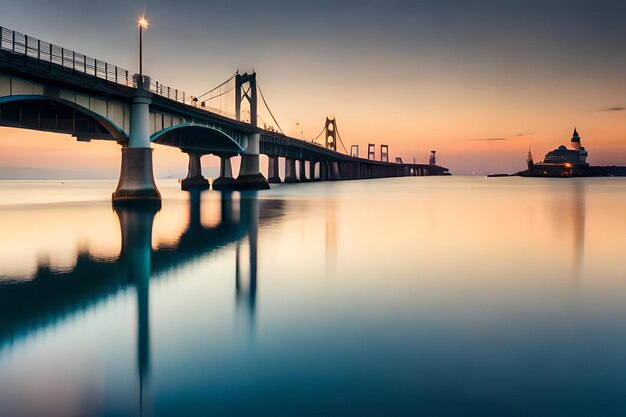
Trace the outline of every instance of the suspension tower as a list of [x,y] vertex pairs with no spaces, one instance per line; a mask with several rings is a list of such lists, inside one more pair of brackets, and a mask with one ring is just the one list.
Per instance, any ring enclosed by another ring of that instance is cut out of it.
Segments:
[[373,143],[368,143],[368,160],[375,160],[375,144]]
[[336,139],[337,135],[336,120],[335,118],[331,119],[327,117],[325,124],[325,137],[326,135],[325,143],[325,147],[332,150],[336,151],[337,147],[337,143]]
[[[260,173],[259,164],[260,138],[260,133],[251,133],[248,137],[248,143],[242,155],[240,172],[234,184],[235,190],[254,190],[269,189],[269,185],[265,177]],[[237,120],[241,120],[241,105],[244,100],[248,102],[250,110],[250,123],[253,127],[257,127],[257,91],[256,72],[251,74],[245,73],[235,75],[235,112]]]
[[237,120],[241,121],[241,105],[244,100],[246,100],[250,109],[250,124],[256,127],[257,125],[257,91],[256,73],[250,74],[245,73],[243,74],[236,73],[235,77],[235,114]]
[[388,156],[389,155],[388,150],[388,145],[382,144],[380,146],[380,158],[381,162],[387,162],[389,161]]

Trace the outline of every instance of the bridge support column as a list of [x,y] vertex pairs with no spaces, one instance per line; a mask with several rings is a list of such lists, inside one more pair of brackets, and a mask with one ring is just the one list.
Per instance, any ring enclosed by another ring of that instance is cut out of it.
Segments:
[[331,180],[340,180],[341,178],[339,171],[338,161],[332,161],[334,162],[329,162],[330,174]]
[[244,190],[264,190],[270,188],[267,180],[260,172],[259,161],[260,139],[260,133],[252,133],[248,139],[248,145],[242,156],[240,172],[234,184],[234,189],[243,191]]
[[271,183],[280,183],[282,182],[279,175],[279,158],[270,156],[269,158],[268,165],[268,182]]
[[354,163],[352,162],[346,162],[344,161],[339,163],[339,174],[341,179],[353,179],[354,177],[353,167]]
[[212,186],[213,190],[232,190],[234,186],[235,180],[232,173],[231,157],[235,155],[218,155],[220,159],[220,174],[218,178],[213,181]]
[[296,160],[292,158],[285,158],[285,183],[297,183],[298,181],[296,174]]
[[321,161],[320,162],[319,170],[320,174],[320,180],[322,181],[326,181],[329,179],[328,170],[328,162],[323,160]]
[[130,136],[127,147],[122,148],[122,157],[120,175],[117,188],[112,197],[113,205],[136,204],[146,204],[161,207],[161,196],[156,186],[153,175],[152,152],[150,145],[149,122],[149,108],[152,94],[139,87],[133,95],[130,113]]
[[316,176],[315,171],[316,161],[312,160],[310,161],[309,162],[309,179],[310,181],[314,181],[316,180]]
[[183,152],[188,154],[189,160],[187,177],[181,181],[181,189],[186,191],[193,190],[204,190],[209,188],[209,183],[207,179],[202,176],[201,163],[201,157],[204,155],[200,152],[182,150]]
[[299,163],[299,181],[302,182],[307,182],[309,181],[306,176],[306,163],[304,159],[300,159],[298,163]]

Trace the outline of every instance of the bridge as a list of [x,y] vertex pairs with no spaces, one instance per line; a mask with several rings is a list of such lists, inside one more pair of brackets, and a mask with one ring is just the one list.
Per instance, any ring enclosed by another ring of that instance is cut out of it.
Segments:
[[[210,183],[201,175],[201,156],[212,154],[220,158],[220,176],[212,183],[213,189],[258,190],[269,188],[269,183],[283,182],[279,175],[279,157],[284,159],[285,183],[332,180],[431,175],[449,175],[447,169],[433,163],[425,164],[405,163],[398,158],[393,162],[389,160],[388,145],[380,145],[379,160],[375,160],[375,145],[369,144],[367,158],[359,157],[358,148],[353,146],[349,155],[339,133],[336,120],[327,118],[324,127],[318,136],[311,141],[290,137],[282,132],[267,103],[254,73],[236,74],[214,88],[196,97],[162,84],[146,75],[138,74],[108,63],[0,26],[0,126],[4,126],[68,134],[80,141],[102,140],[115,141],[122,147],[120,178],[112,198],[114,203],[153,202],[160,205],[160,194],[154,181],[151,143],[178,148],[189,156],[188,174],[181,184],[183,189],[207,189]],[[268,155],[268,179],[260,172],[260,154]],[[233,178],[231,160],[234,156],[241,158],[238,176]],[[259,113],[259,105],[263,106],[276,126],[268,125]],[[342,144],[345,154],[337,150],[338,142]],[[322,136],[322,144],[315,143]]]

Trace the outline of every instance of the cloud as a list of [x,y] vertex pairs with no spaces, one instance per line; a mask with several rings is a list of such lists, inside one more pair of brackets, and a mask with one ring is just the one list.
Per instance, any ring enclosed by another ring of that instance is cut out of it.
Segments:
[[481,138],[465,139],[468,141],[504,141],[508,140],[508,138],[500,137],[497,137],[493,138]]
[[498,137],[478,138],[466,139],[466,141],[506,141],[519,137],[534,135],[534,133],[519,133],[509,137]]
[[614,112],[625,111],[626,109],[625,107],[622,107],[617,106],[613,107],[610,107],[599,110],[599,111],[604,112]]

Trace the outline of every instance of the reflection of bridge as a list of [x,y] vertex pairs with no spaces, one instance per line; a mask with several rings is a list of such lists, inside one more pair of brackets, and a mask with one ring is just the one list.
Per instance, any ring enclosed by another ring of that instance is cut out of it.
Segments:
[[[235,219],[236,211],[230,193],[222,192],[220,223],[213,227],[202,227],[200,220],[200,197],[198,192],[192,192],[190,196],[189,224],[175,244],[164,248],[152,249],[151,244],[154,210],[135,208],[116,208],[121,230],[122,244],[119,256],[114,260],[94,259],[85,253],[78,254],[74,267],[70,270],[53,271],[46,265],[40,265],[30,280],[7,280],[0,283],[0,340],[1,347],[40,329],[48,327],[117,293],[135,287],[138,299],[139,348],[144,349],[142,340],[147,341],[148,327],[148,302],[150,278],[158,276],[174,268],[180,268],[189,262],[214,252],[227,245],[249,245],[250,259],[236,259],[235,285],[238,303],[244,301],[253,315],[256,293],[256,240],[259,224],[282,216],[283,210],[282,203],[274,201],[260,201],[254,196],[243,195],[239,202],[239,218]],[[241,270],[248,271],[248,276],[239,276]],[[244,287],[248,289],[246,294],[241,293]]]
[[[96,140],[113,140],[122,145],[122,165],[119,184],[113,197],[114,201],[161,200],[152,175],[151,142],[178,148],[189,155],[189,175],[183,182],[183,188],[208,188],[208,182],[202,177],[200,159],[203,155],[214,154],[221,158],[220,176],[214,184],[215,189],[268,189],[267,179],[259,172],[259,153],[269,155],[269,178],[278,182],[278,158],[285,158],[285,182],[369,178],[415,175],[439,175],[448,171],[440,166],[388,162],[387,147],[381,148],[381,160],[366,159],[337,152],[337,140],[341,141],[335,120],[327,120],[323,131],[325,146],[289,137],[266,125],[260,129],[257,94],[273,120],[271,112],[257,84],[256,74],[235,74],[230,79],[197,98],[115,66],[4,28],[0,28],[0,125],[70,134],[83,141]],[[241,154],[241,168],[236,181],[232,176],[230,158]],[[296,173],[296,161],[300,167]]]

